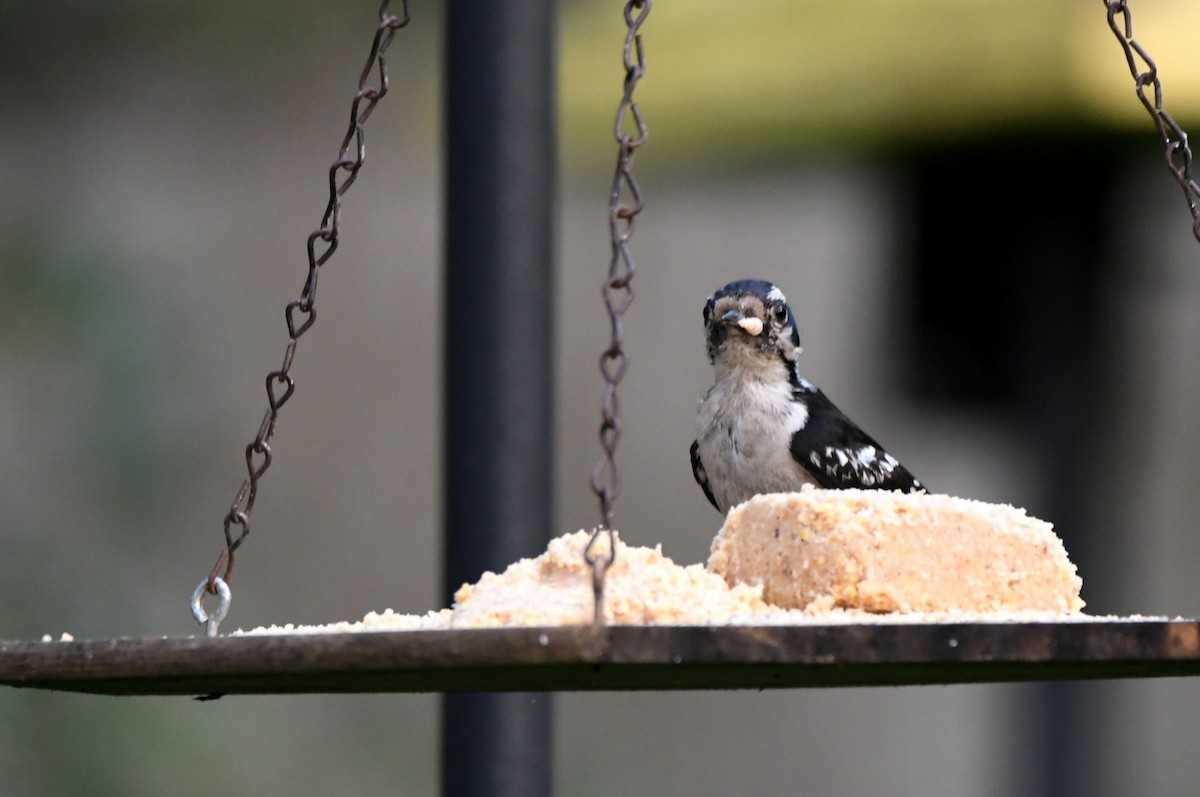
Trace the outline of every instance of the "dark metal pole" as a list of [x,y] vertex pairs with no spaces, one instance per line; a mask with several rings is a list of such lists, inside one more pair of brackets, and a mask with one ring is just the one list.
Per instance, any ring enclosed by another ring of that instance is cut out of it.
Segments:
[[[445,277],[442,301],[444,324],[444,588],[449,596],[462,584],[544,550],[553,528],[553,460],[554,244],[556,196],[555,51],[557,4],[543,0],[447,1],[445,23]],[[441,770],[443,797],[548,797],[551,791],[551,702],[549,693],[451,694],[443,697]]]

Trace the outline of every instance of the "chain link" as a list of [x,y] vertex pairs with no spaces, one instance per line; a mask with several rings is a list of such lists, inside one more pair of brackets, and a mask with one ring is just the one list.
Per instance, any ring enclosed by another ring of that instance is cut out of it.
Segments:
[[[1155,63],[1141,45],[1133,38],[1131,17],[1126,0],[1104,0],[1109,26],[1123,48],[1138,98],[1153,120],[1161,141],[1167,166],[1183,191],[1193,218],[1193,234],[1200,242],[1200,187],[1191,176],[1192,153],[1189,147],[1187,134],[1163,108],[1162,88]],[[1153,98],[1148,96],[1147,88],[1153,89]]]
[[[603,287],[603,298],[611,323],[611,342],[598,361],[604,384],[599,439],[603,453],[593,469],[591,485],[600,502],[601,525],[594,529],[583,556],[592,568],[596,624],[603,623],[603,594],[605,574],[616,558],[616,537],[612,528],[613,504],[621,488],[615,454],[623,432],[618,387],[628,367],[629,359],[623,343],[622,318],[634,299],[632,281],[636,267],[628,245],[634,231],[636,217],[644,208],[643,196],[632,171],[634,152],[646,142],[647,130],[633,97],[634,91],[644,72],[644,56],[640,30],[650,10],[651,0],[630,0],[623,9],[627,32],[623,45],[624,93],[616,113],[613,135],[619,145],[617,163],[609,201],[610,236],[612,251],[608,275]],[[599,553],[595,543],[602,532],[607,532],[608,552]],[[628,133],[625,126],[631,118],[637,132]]]
[[[192,601],[193,614],[199,622],[208,624],[208,635],[215,636],[217,623],[227,610],[230,599],[228,584],[233,572],[236,552],[250,532],[250,518],[258,493],[259,482],[272,463],[272,441],[280,411],[294,393],[295,383],[291,370],[299,338],[312,326],[316,318],[315,300],[319,268],[330,259],[338,245],[342,197],[356,179],[365,159],[364,125],[378,102],[388,92],[388,72],[384,55],[396,31],[407,25],[410,19],[408,0],[402,0],[402,16],[388,14],[389,0],[383,0],[378,13],[379,19],[369,56],[358,80],[358,90],[351,105],[348,127],[337,156],[328,172],[329,198],[319,226],[307,238],[308,273],[300,296],[285,307],[288,341],[280,368],[269,373],[265,379],[268,407],[254,439],[245,448],[246,477],[237,492],[223,523],[225,546],[212,570],[197,590]],[[221,607],[209,616],[201,605],[204,593],[220,596]],[[368,84],[373,72],[378,72],[378,85]]]

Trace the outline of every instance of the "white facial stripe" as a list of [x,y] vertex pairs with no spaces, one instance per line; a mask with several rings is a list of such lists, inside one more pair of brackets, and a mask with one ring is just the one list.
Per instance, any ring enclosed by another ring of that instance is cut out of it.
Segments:
[[772,286],[772,288],[767,295],[767,300],[773,302],[786,303],[786,299],[783,293],[778,287]]

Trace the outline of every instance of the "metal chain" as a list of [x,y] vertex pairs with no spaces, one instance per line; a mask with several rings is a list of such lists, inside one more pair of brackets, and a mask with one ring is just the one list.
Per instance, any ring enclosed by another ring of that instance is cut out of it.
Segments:
[[[615,454],[622,432],[618,386],[628,367],[629,359],[623,345],[622,318],[634,299],[632,281],[636,267],[629,248],[637,216],[644,207],[642,193],[632,173],[634,152],[647,140],[647,130],[637,105],[633,100],[633,93],[644,72],[644,53],[639,32],[650,10],[651,0],[630,0],[623,11],[627,29],[623,47],[624,93],[616,113],[614,136],[619,146],[617,163],[609,201],[610,236],[612,251],[608,275],[603,287],[603,297],[611,322],[611,342],[598,361],[604,384],[599,438],[603,453],[593,469],[591,485],[600,502],[601,525],[594,529],[584,552],[584,558],[593,569],[594,623],[603,624],[604,579],[616,556],[616,536],[612,528],[613,504],[621,488]],[[607,532],[608,551],[598,554],[596,544],[601,532]],[[626,120],[631,117],[636,127],[635,135],[625,131]]]
[[[257,497],[259,482],[273,461],[271,444],[280,410],[293,395],[295,383],[291,370],[299,338],[312,326],[316,318],[315,299],[319,268],[328,261],[337,248],[342,197],[356,179],[365,159],[364,125],[378,102],[388,92],[388,72],[384,55],[396,31],[407,25],[410,19],[408,0],[402,0],[402,16],[388,15],[389,0],[383,0],[378,13],[379,19],[369,56],[359,78],[357,92],[351,106],[348,127],[337,157],[328,171],[329,198],[319,226],[307,239],[308,274],[300,296],[285,307],[288,341],[281,367],[266,376],[268,407],[254,439],[245,448],[246,475],[223,522],[225,546],[210,573],[193,594],[191,605],[196,621],[207,626],[207,636],[215,636],[220,622],[228,611],[231,595],[228,585],[233,572],[236,552],[250,532],[250,517]],[[218,609],[210,614],[203,609],[204,594],[219,596]],[[378,72],[378,86],[367,85],[373,71]]]
[[[1193,234],[1200,242],[1200,187],[1191,176],[1192,153],[1189,147],[1187,134],[1163,108],[1162,88],[1155,63],[1132,35],[1132,20],[1125,0],[1104,0],[1109,26],[1123,48],[1138,98],[1151,116],[1158,132],[1167,166],[1184,192],[1193,220]],[[1153,99],[1147,96],[1147,87],[1153,87]]]

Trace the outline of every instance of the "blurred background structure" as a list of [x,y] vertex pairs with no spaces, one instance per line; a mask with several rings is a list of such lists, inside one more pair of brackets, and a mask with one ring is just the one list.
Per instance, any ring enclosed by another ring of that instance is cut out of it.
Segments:
[[[636,164],[647,202],[635,239],[637,298],[625,320],[632,365],[622,387],[625,428],[617,525],[628,543],[662,546],[677,563],[703,562],[720,521],[693,482],[687,459],[696,399],[709,383],[699,316],[705,296],[734,277],[769,278],[785,290],[800,320],[807,374],[938,492],[1018,505],[1055,524],[1080,569],[1090,613],[1198,615],[1200,428],[1200,246],[1099,4],[933,0],[736,4],[694,0],[656,5],[644,30],[648,71],[637,92],[651,135]],[[374,23],[375,5],[302,0],[288,6],[103,0],[70,9],[0,1],[0,582],[0,638],[188,635],[196,632],[186,601],[221,547],[220,521],[243,474],[242,451],[263,413],[262,376],[277,363],[285,335],[281,311],[304,281],[304,238],[318,224],[347,106]],[[354,620],[385,607],[412,614],[439,607],[441,363],[441,4],[419,2],[389,51],[394,88],[368,128],[368,161],[344,209],[341,245],[322,282],[320,323],[303,339],[251,536],[241,553],[230,627]],[[555,782],[558,794],[1102,795],[1190,793],[1195,787],[1198,683],[1167,680],[748,693],[561,694],[555,701]],[[437,793],[438,697],[401,695],[234,698],[205,704],[174,698],[120,698],[0,691],[0,794]],[[608,337],[599,288],[606,272],[612,114],[620,94],[621,1],[569,0],[559,7],[560,218],[557,332],[557,526],[563,533],[596,523],[589,477],[596,455],[601,380],[594,364]],[[1200,9],[1182,0],[1132,4],[1137,36],[1159,65],[1167,108],[1187,130],[1200,126]]]

